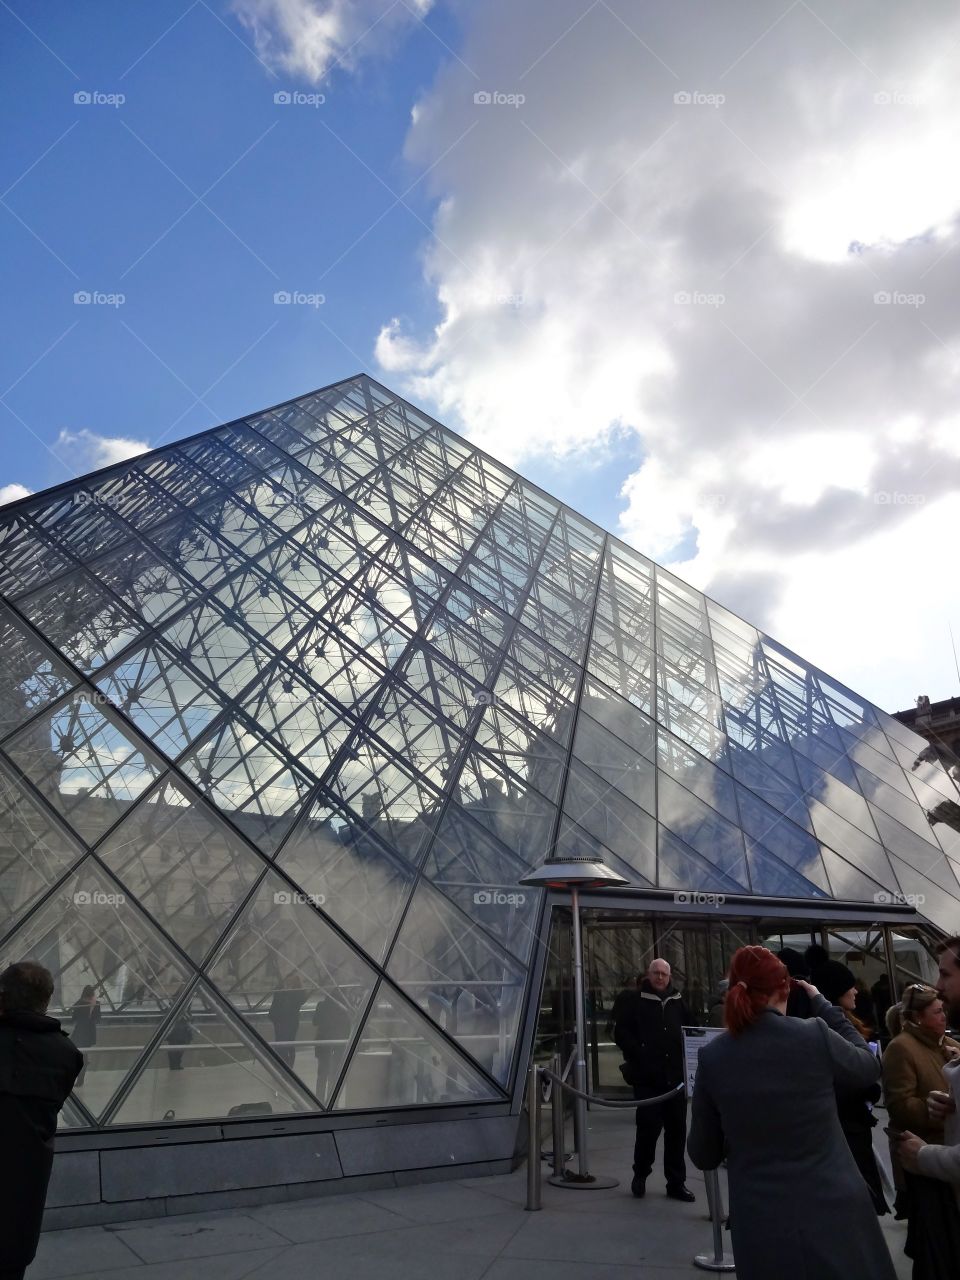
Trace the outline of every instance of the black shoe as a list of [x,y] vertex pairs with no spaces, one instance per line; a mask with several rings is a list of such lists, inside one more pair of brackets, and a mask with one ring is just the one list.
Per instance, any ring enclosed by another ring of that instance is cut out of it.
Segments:
[[684,1202],[694,1202],[696,1198],[694,1194],[684,1185],[668,1187],[666,1193],[669,1198]]
[[631,1189],[632,1195],[636,1198],[643,1198],[645,1195],[645,1187],[646,1179],[636,1175],[632,1178]]

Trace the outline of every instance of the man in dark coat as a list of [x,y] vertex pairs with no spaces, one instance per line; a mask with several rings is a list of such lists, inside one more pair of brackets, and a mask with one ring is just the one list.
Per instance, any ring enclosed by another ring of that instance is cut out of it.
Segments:
[[54,989],[50,971],[30,961],[11,965],[0,976],[0,1187],[0,1280],[20,1280],[35,1256],[53,1158],[53,1142],[58,1115],[83,1065],[83,1057],[54,1018],[44,1016]]
[[[635,992],[622,992],[617,1003],[614,1037],[625,1058],[624,1079],[633,1087],[635,1099],[648,1099],[664,1093],[684,1081],[682,1025],[690,1025],[690,1017],[680,995],[672,986],[670,964],[656,957]],[[637,1108],[632,1193],[637,1198],[644,1196],[646,1180],[652,1171],[660,1133],[664,1132],[664,1169],[668,1197],[691,1202],[696,1198],[685,1185],[686,1097],[682,1092],[672,1099],[652,1106]]]
[[282,1060],[290,1067],[295,1067],[296,1044],[291,1042],[298,1040],[301,1009],[307,998],[307,994],[298,975],[292,971],[283,986],[274,993],[269,1012],[269,1016],[274,1028],[274,1040],[279,1043],[276,1051]]

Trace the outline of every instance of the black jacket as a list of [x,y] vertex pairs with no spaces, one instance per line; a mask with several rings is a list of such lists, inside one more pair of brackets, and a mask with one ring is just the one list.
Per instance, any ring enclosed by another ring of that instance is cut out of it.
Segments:
[[5,1267],[27,1267],[35,1255],[53,1156],[53,1139],[59,1113],[82,1067],[83,1057],[54,1018],[19,1010],[0,1014],[0,1217],[0,1256]]
[[684,1081],[684,1067],[682,1025],[691,1025],[691,1018],[679,993],[670,985],[661,997],[644,979],[639,990],[622,992],[615,1005],[614,1039],[623,1053],[628,1069],[624,1077],[637,1088],[655,1092],[664,1092]]

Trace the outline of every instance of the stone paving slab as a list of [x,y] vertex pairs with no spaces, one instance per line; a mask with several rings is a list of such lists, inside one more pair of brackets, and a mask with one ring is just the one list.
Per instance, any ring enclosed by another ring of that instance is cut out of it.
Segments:
[[189,1215],[151,1222],[147,1225],[125,1224],[116,1230],[116,1237],[145,1263],[162,1262],[219,1255],[289,1245],[289,1240],[266,1224],[252,1217],[245,1210],[232,1213],[216,1215]]
[[100,1227],[86,1227],[45,1233],[41,1237],[37,1258],[27,1272],[29,1280],[53,1280],[60,1277],[71,1277],[86,1271],[103,1273],[120,1268],[135,1266],[143,1261],[112,1233]]
[[[70,1280],[246,1280],[253,1270],[277,1260],[281,1254],[275,1250],[263,1250],[252,1253],[247,1252],[205,1258],[155,1264],[140,1264],[133,1268],[124,1267],[119,1269],[70,1272]],[[33,1280],[34,1270],[27,1269],[28,1280]]]
[[344,1236],[361,1235],[369,1237],[377,1233],[409,1227],[410,1219],[379,1205],[351,1196],[340,1196],[330,1200],[290,1206],[270,1206],[247,1211],[249,1216],[264,1223],[291,1243],[305,1243]]

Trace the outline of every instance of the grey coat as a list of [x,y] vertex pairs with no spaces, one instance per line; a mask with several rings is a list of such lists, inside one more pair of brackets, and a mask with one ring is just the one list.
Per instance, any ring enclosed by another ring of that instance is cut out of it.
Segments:
[[700,1052],[688,1146],[691,1161],[700,1169],[715,1169],[726,1156],[729,1181],[731,1235],[738,1280],[895,1280],[895,1271],[869,1193],[844,1137],[837,1114],[835,1087],[864,1089],[879,1080],[880,1064],[840,1009],[818,995],[809,1020],[785,1017],[769,1009],[739,1036],[721,1035]]

